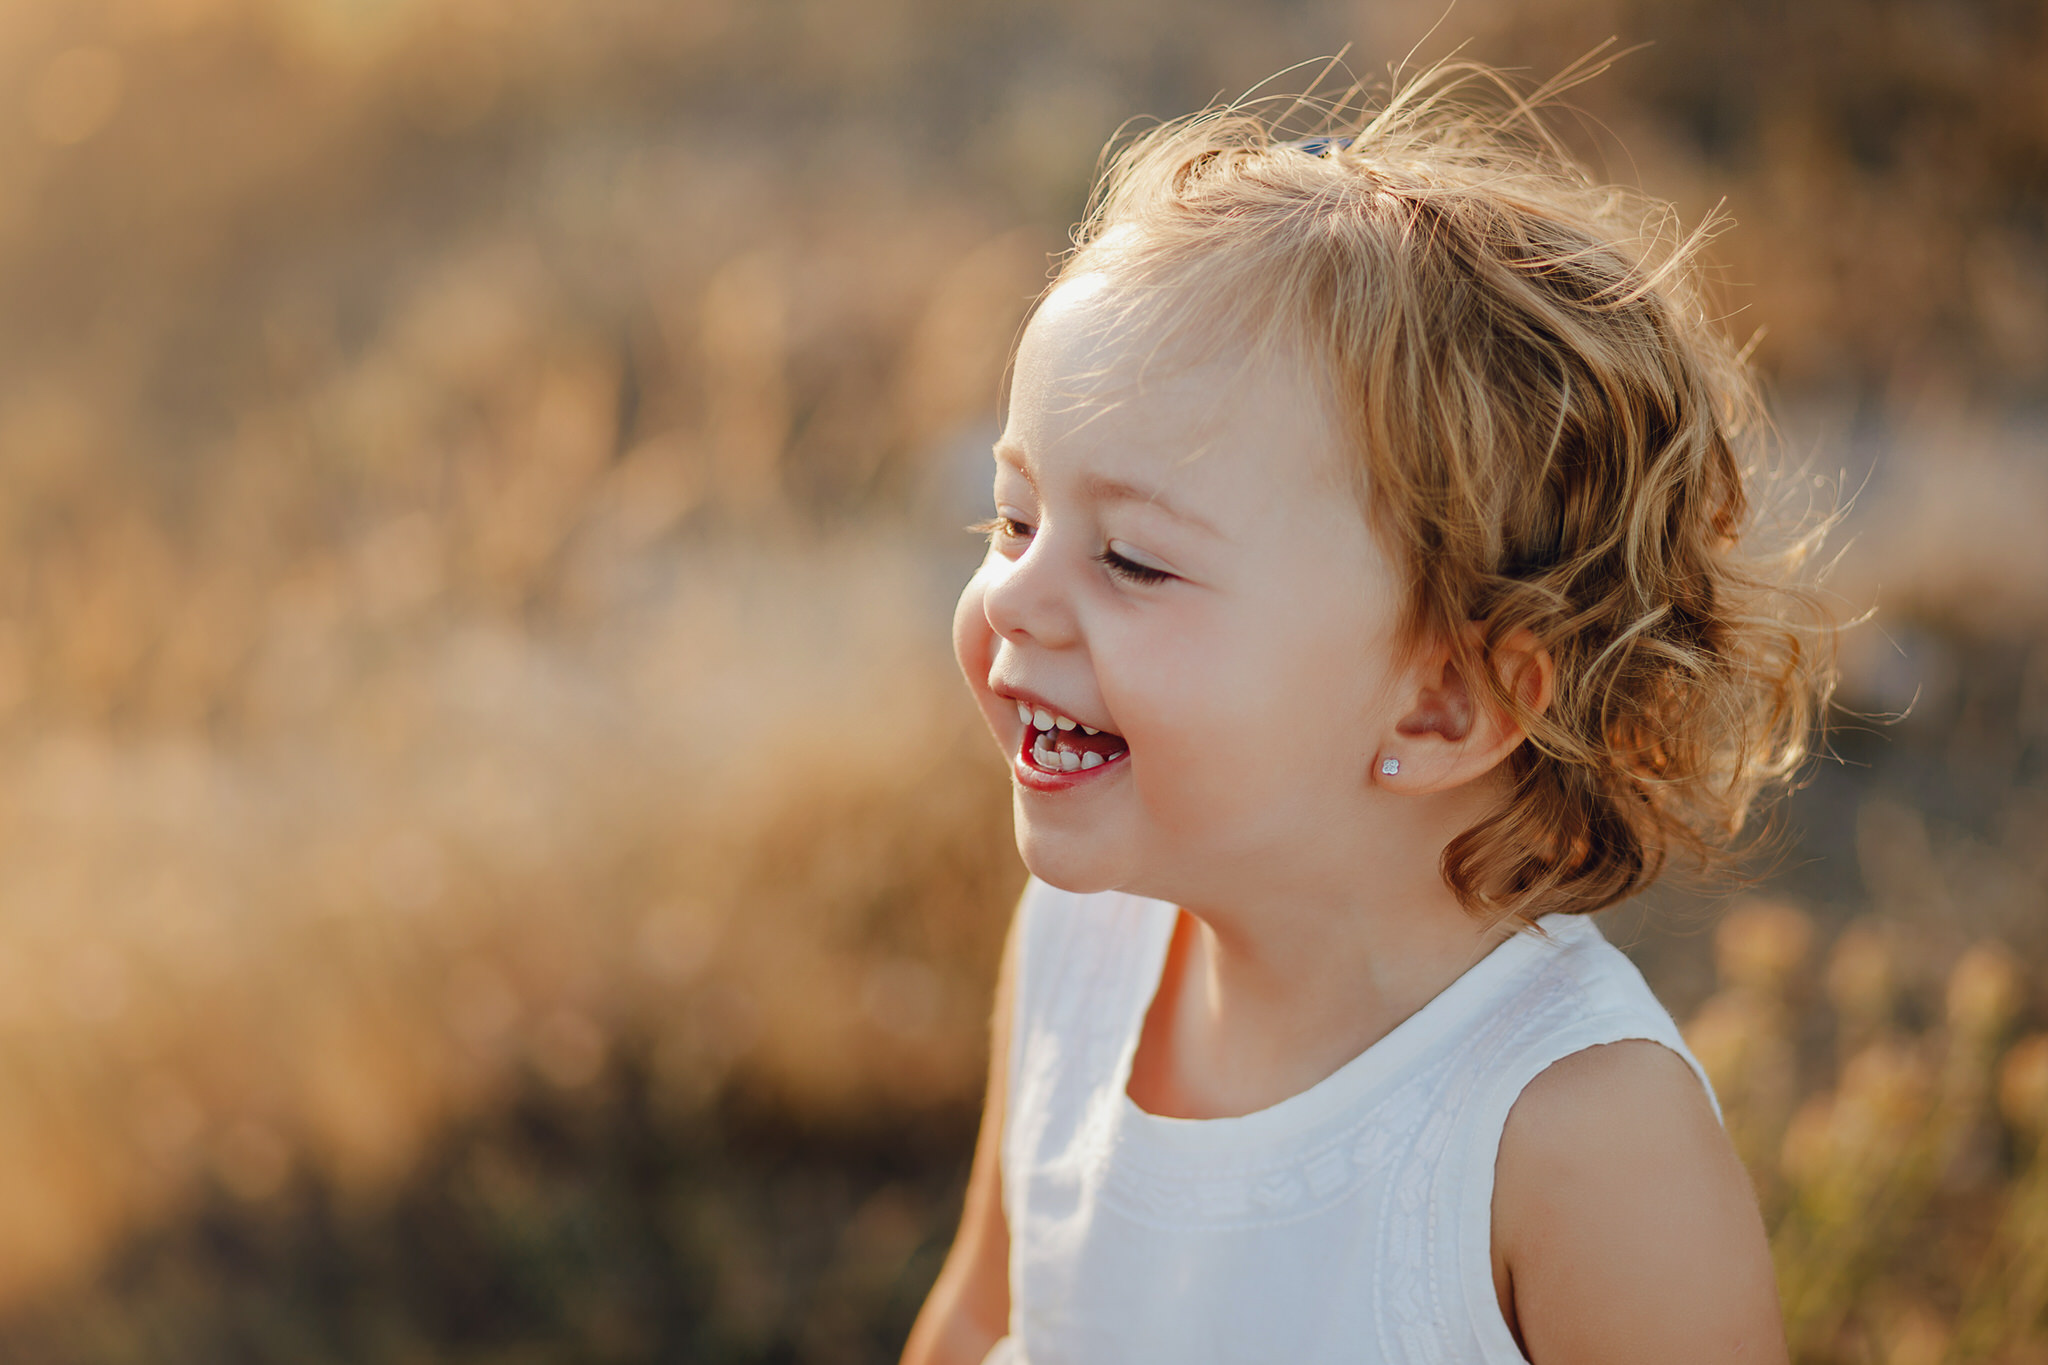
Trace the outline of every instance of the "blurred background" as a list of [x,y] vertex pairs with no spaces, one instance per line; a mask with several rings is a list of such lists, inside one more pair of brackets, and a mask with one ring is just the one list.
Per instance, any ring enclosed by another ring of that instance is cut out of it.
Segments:
[[1004,354],[1075,220],[1099,149],[1129,116],[1175,116],[1343,45],[1360,77],[1452,50],[1544,78],[1607,38],[1650,44],[1574,95],[1558,129],[1602,174],[1738,224],[1713,249],[1730,328],[1756,350],[1819,506],[1852,497],[1833,583],[1848,612],[1877,608],[1845,646],[1845,714],[1753,887],[1712,897],[1671,891],[1608,917],[1712,1066],[1771,1223],[1797,1356],[1807,1362],[2048,1361],[2048,389],[2048,18],[2036,0],[1462,0],[1017,0],[8,0],[0,31],[0,1360],[30,1362],[891,1361],[951,1234],[980,1096],[988,987],[1021,870],[1010,844],[1006,779],[948,656],[949,603],[973,566]]

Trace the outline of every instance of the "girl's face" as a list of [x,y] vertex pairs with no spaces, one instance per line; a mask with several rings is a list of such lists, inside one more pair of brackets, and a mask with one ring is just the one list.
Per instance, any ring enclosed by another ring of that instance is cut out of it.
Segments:
[[1019,852],[1034,875],[1070,891],[1121,889],[1193,906],[1327,862],[1332,876],[1355,876],[1377,790],[1375,765],[1401,710],[1400,579],[1348,492],[1327,406],[1310,377],[1281,363],[1255,363],[1239,348],[1193,365],[1173,359],[1169,339],[1122,314],[1116,285],[1093,274],[1062,283],[1030,322],[1018,354],[1009,420],[995,450],[996,525],[988,555],[960,598],[955,619],[956,656],[994,734],[1011,761]]

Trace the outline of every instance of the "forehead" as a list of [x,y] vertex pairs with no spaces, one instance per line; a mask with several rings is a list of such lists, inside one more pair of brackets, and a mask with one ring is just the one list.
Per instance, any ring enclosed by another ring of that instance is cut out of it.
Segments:
[[1034,480],[1051,478],[1098,490],[1108,485],[1155,489],[1187,510],[1224,510],[1275,501],[1347,499],[1348,486],[1331,410],[1315,369],[1282,348],[1255,348],[1233,337],[1203,335],[1183,319],[1097,273],[1073,277],[1056,288],[1033,317],[1017,352],[1008,422],[997,456]]

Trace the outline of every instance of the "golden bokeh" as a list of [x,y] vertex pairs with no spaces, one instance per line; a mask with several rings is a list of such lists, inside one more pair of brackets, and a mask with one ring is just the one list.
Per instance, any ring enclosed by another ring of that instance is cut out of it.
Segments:
[[1126,117],[1174,115],[1343,45],[1368,79],[1420,43],[1547,75],[1609,36],[1654,42],[1575,94],[1566,140],[1700,221],[1726,199],[1716,301],[1756,348],[1819,506],[1848,502],[1835,590],[1874,620],[1847,638],[1843,721],[1755,885],[1724,906],[1660,900],[1631,944],[1711,1072],[1769,1218],[1798,1360],[1823,1363],[2048,1360],[2048,920],[2048,464],[2048,38],[2025,5],[1485,4],[954,4],[931,0],[16,0],[0,13],[0,855],[0,1358],[43,1361],[891,1359],[949,1235],[980,1090],[990,975],[1021,872],[1009,843],[1007,788],[947,652],[949,602],[970,565],[1007,348],[1077,215],[1096,155]]

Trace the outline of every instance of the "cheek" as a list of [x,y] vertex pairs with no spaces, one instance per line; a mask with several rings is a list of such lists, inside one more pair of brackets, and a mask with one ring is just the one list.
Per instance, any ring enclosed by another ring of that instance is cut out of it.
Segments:
[[987,574],[985,566],[969,580],[956,605],[953,621],[953,640],[955,656],[965,678],[978,699],[987,705],[987,682],[998,641],[987,619],[983,603]]
[[[1355,621],[1314,621],[1311,629],[1272,629],[1264,622],[1213,623],[1215,630],[1188,629],[1136,643],[1124,655],[1133,665],[1103,684],[1114,713],[1130,718],[1126,732],[1135,750],[1151,756],[1149,800],[1191,822],[1222,807],[1236,812],[1235,820],[1275,814],[1300,802],[1326,801],[1355,790],[1371,756],[1376,697],[1385,687],[1383,662]],[[1128,709],[1118,708],[1112,690],[1132,699]]]
[[1246,717],[1259,715],[1258,691],[1228,633],[1218,633],[1215,621],[1180,617],[1170,629],[1132,631],[1112,639],[1092,639],[1097,680],[1105,705],[1139,760],[1130,774],[1150,811],[1169,828],[1192,833],[1214,819],[1219,805],[1229,806],[1244,792],[1244,775],[1233,760],[1247,734]]
[[[1096,651],[1097,673],[1112,711],[1167,745],[1217,746],[1231,744],[1234,736],[1268,729],[1297,712],[1305,692],[1315,691],[1319,679],[1286,636],[1276,641],[1254,623],[1228,617],[1184,616],[1164,628],[1134,632]],[[1128,697],[1128,708],[1116,704]]]

